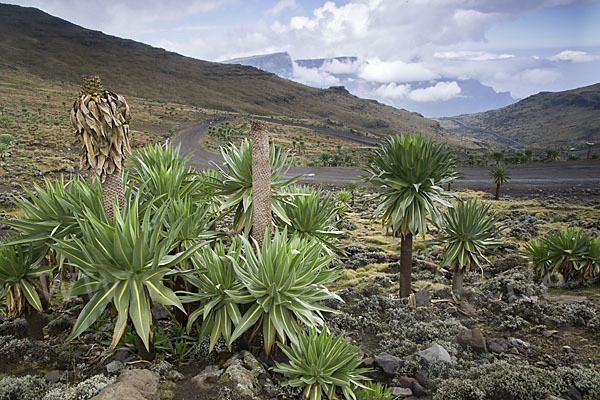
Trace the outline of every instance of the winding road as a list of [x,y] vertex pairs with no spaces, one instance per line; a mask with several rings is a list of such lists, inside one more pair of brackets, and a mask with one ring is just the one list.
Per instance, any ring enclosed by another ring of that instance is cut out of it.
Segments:
[[[576,161],[572,162],[534,163],[522,165],[509,165],[511,179],[502,188],[501,193],[518,195],[527,194],[547,194],[551,193],[572,194],[580,193],[596,195],[600,194],[600,161]],[[210,121],[182,130],[173,140],[174,145],[181,144],[181,151],[191,153],[191,163],[197,167],[204,168],[215,164],[221,165],[223,161],[221,155],[208,151],[199,144],[202,137],[210,126],[227,120],[227,117],[219,117]],[[309,182],[343,185],[352,180],[360,182],[360,175],[365,173],[358,168],[334,167],[291,167],[288,172],[287,176],[303,175],[302,182]],[[452,187],[492,191],[495,187],[489,174],[490,166],[471,166],[458,168],[465,178],[458,181]],[[264,121],[313,129],[319,134],[337,136],[364,144],[377,144],[376,139],[353,135],[349,133],[327,128],[314,127],[309,125],[267,118],[258,118]]]

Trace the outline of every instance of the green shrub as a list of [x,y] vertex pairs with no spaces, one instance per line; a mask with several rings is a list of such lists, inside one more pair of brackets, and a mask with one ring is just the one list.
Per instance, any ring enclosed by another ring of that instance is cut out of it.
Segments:
[[336,391],[340,388],[346,400],[351,400],[356,398],[354,391],[355,387],[365,388],[361,381],[369,379],[361,374],[371,371],[365,368],[358,368],[363,361],[359,354],[360,349],[349,344],[343,337],[327,333],[325,329],[319,334],[315,328],[311,328],[308,334],[303,333],[298,336],[298,343],[290,346],[278,344],[289,360],[289,364],[276,362],[274,371],[290,376],[289,380],[283,384],[295,387],[304,387],[304,399],[322,400],[324,394],[330,399],[338,398]]
[[600,273],[600,239],[573,228],[566,228],[561,231],[555,231],[550,233],[543,238],[531,242],[525,245],[523,252],[539,277],[548,276],[556,272],[560,273],[567,279],[578,279],[596,276]]
[[380,383],[366,382],[366,388],[360,388],[355,392],[357,400],[391,400],[395,397],[391,395],[391,390],[386,386]]
[[0,379],[0,400],[24,400],[41,399],[46,391],[48,386],[47,382],[42,378],[26,375],[27,376],[17,377],[10,376]]
[[14,136],[10,134],[0,134],[0,144],[3,144],[7,146],[11,146],[14,142]]

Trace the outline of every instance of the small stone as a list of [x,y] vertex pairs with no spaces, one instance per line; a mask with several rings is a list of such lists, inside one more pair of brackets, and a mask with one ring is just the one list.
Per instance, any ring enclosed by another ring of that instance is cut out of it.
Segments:
[[418,370],[414,375],[415,379],[419,382],[421,386],[426,387],[429,385],[429,374],[427,370]]
[[489,351],[498,354],[502,353],[508,350],[508,345],[501,339],[489,339],[491,340],[487,340],[486,344]]
[[216,365],[210,365],[206,367],[201,372],[192,378],[192,382],[193,382],[201,388],[205,388],[209,387],[211,383],[218,381],[219,377],[223,371]]
[[145,399],[153,399],[158,390],[159,380],[159,375],[155,372],[145,369],[127,369],[119,376],[119,382],[136,388]]
[[44,379],[50,383],[56,383],[60,380],[62,375],[62,371],[57,370],[53,370],[48,372],[44,375]]
[[391,376],[395,375],[395,370],[403,365],[404,361],[397,357],[384,352],[376,356],[374,361],[374,365],[382,370],[386,375]]
[[454,306],[450,306],[445,309],[445,312],[451,315],[456,315],[458,313],[458,309]]
[[114,360],[109,363],[106,366],[107,373],[112,374],[119,372],[124,369],[124,364],[120,361]]
[[566,353],[571,353],[573,352],[573,348],[570,346],[566,345],[562,347],[563,351],[568,352]]
[[415,380],[412,387],[413,393],[415,396],[420,397],[426,396],[428,394],[427,390],[420,385],[418,381]]
[[536,366],[537,364],[537,366],[545,368],[549,366],[548,363],[547,363],[543,361],[539,361],[535,363]]
[[464,331],[457,335],[457,340],[459,344],[465,348],[470,347],[477,352],[486,353],[487,351],[486,341],[481,330],[476,328],[470,330]]
[[416,379],[406,376],[401,376],[399,379],[399,383],[401,387],[406,388],[411,388],[413,387],[413,383],[416,382]]
[[444,362],[452,364],[452,360],[447,350],[437,343],[433,343],[430,347],[417,353],[420,356],[430,364],[433,364],[439,362]]
[[167,320],[170,318],[168,313],[162,305],[158,304],[156,304],[152,309],[152,318],[155,320]]
[[429,307],[430,305],[430,301],[431,297],[430,296],[430,292],[427,290],[420,290],[414,294],[416,305],[418,307]]
[[543,332],[543,336],[547,338],[549,338],[559,332],[558,330],[546,330],[544,331]]
[[404,398],[409,397],[413,395],[412,389],[408,388],[396,387],[392,387],[390,391],[390,392],[392,396]]

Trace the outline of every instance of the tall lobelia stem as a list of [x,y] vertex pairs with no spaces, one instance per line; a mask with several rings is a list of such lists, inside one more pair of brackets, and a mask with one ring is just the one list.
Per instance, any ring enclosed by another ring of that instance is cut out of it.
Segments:
[[269,156],[269,141],[267,128],[265,123],[261,121],[252,121],[251,126],[252,168],[252,204],[253,210],[252,231],[252,235],[261,247],[265,237],[265,233],[271,222],[271,176]]

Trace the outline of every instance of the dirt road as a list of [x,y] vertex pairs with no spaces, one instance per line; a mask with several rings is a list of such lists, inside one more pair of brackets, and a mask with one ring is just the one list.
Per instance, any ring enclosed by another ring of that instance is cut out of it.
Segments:
[[[507,184],[503,185],[501,193],[512,195],[557,193],[564,194],[581,194],[600,195],[600,161],[584,161],[541,163],[535,163],[524,165],[509,165],[509,173],[511,178]],[[221,166],[222,160],[220,155],[209,151],[199,145],[200,139],[210,125],[217,124],[227,119],[221,118],[188,128],[182,131],[173,140],[174,145],[181,144],[182,151],[192,153],[191,162],[198,167],[207,167],[214,163]],[[351,180],[360,181],[359,175],[365,173],[358,168],[332,167],[291,167],[288,176],[303,175],[302,181],[344,185]],[[491,166],[473,166],[471,167],[459,167],[458,170],[463,173],[465,179],[456,182],[453,187],[490,191],[494,190],[494,185],[489,173]],[[374,140],[361,136],[354,136],[345,132],[336,131],[328,128],[317,128],[306,125],[293,123],[294,125],[314,129],[319,133],[339,136],[362,143],[365,139]],[[293,124],[286,121],[281,121],[270,119],[264,119],[270,122]],[[327,133],[321,130],[326,129]]]

